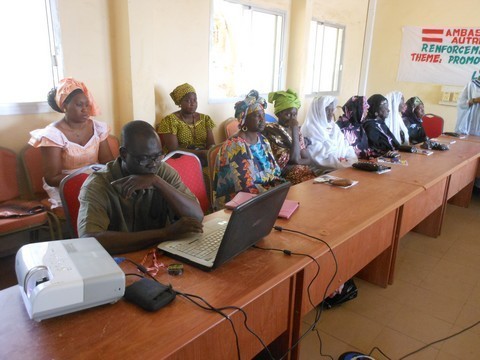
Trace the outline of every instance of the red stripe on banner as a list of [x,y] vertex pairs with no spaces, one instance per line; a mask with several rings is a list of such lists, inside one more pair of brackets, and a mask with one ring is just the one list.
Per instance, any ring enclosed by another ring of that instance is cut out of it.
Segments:
[[443,41],[443,39],[441,38],[434,38],[426,37],[422,37],[422,42],[429,42],[442,43]]
[[442,35],[443,33],[443,29],[422,29],[422,34],[438,34]]

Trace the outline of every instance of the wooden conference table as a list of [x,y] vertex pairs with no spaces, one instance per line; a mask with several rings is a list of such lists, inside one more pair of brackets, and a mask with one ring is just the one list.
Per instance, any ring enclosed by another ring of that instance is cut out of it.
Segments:
[[[326,288],[336,269],[332,255],[323,243],[302,235],[285,231],[275,231],[259,242],[259,246],[290,250],[297,255],[288,256],[280,252],[249,249],[218,269],[208,273],[186,265],[184,274],[175,278],[161,271],[156,277],[161,283],[171,283],[176,290],[201,296],[216,307],[236,306],[242,308],[247,315],[247,324],[270,348],[275,357],[279,358],[299,338],[302,317],[313,308],[310,301],[316,304],[346,280],[356,275],[382,286],[387,286],[393,279],[396,248],[400,237],[412,229],[430,232],[433,224],[441,223],[447,201],[460,195],[462,206],[468,203],[463,195],[472,186],[480,153],[480,144],[470,141],[457,141],[448,152],[437,152],[433,155],[402,154],[402,158],[407,159],[408,166],[392,165],[392,171],[381,175],[349,169],[335,171],[334,175],[347,177],[360,181],[353,188],[343,189],[310,181],[291,187],[288,198],[299,201],[300,207],[290,220],[279,219],[277,224],[285,228],[300,231],[325,240],[334,251],[338,265],[336,275],[327,292]],[[111,305],[106,305],[36,323],[29,319],[17,286],[0,291],[0,305],[2,309],[0,329],[0,357],[14,359],[118,358],[221,359],[236,359],[235,339],[230,323],[220,315],[202,310],[180,296],[171,304],[155,313],[149,313],[123,300]],[[240,311],[228,308],[225,312],[231,318],[238,334],[241,359],[253,358],[264,346],[244,327],[244,317]],[[133,260],[141,261],[148,251],[144,250],[126,255]],[[317,261],[320,265],[320,274],[307,292],[308,286],[317,269]],[[159,260],[166,264],[174,262],[163,255]],[[299,352],[295,349],[290,355],[295,359]],[[228,211],[221,211],[222,216],[228,217]]]

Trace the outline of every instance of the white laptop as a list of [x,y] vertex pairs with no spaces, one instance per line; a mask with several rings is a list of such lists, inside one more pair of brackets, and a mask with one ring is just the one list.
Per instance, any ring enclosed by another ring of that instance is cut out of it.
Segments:
[[270,233],[272,229],[289,190],[291,184],[287,182],[276,186],[234,208],[228,222],[223,218],[211,219],[204,223],[204,233],[190,234],[185,238],[160,243],[157,247],[167,255],[188,263],[203,270],[211,270],[226,262],[255,244],[261,239]]

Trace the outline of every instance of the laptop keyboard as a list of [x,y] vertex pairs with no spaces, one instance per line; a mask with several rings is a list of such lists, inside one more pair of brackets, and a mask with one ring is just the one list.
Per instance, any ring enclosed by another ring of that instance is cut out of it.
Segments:
[[170,246],[170,247],[187,254],[202,259],[206,261],[211,261],[216,254],[219,247],[221,241],[224,235],[226,228],[221,228],[203,237],[199,240],[181,242]]

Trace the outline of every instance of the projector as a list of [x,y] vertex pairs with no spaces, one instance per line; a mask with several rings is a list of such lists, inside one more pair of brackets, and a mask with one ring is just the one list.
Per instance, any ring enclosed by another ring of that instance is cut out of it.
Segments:
[[95,238],[81,238],[28,244],[20,248],[16,255],[15,267],[19,288],[30,319],[38,321],[108,303],[114,303],[124,295],[125,287],[125,274],[108,253]]

